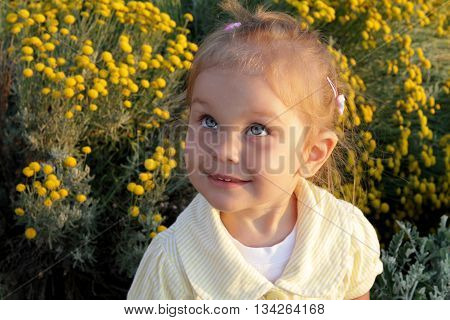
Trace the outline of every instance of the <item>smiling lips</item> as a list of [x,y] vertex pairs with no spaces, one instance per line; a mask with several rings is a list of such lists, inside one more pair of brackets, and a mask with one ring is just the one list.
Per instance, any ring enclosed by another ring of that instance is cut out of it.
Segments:
[[234,177],[218,174],[213,174],[208,176],[214,179],[226,182],[239,183],[243,183],[251,181],[249,180],[242,180]]

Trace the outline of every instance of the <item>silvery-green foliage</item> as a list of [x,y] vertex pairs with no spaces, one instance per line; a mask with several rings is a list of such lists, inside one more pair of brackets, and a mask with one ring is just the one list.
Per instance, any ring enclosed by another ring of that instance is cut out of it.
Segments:
[[403,300],[416,299],[449,299],[450,277],[450,263],[449,259],[450,239],[450,230],[447,225],[448,216],[444,214],[441,218],[439,227],[436,233],[423,237],[419,235],[416,227],[407,222],[396,221],[401,229],[392,239],[387,250],[382,250],[381,258],[384,265],[384,270],[382,274],[378,276],[374,285],[371,291],[371,298],[376,299],[399,299]]

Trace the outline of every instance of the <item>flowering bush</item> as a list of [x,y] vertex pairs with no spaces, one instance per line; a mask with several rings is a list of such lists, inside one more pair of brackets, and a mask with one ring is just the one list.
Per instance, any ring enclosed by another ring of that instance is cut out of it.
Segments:
[[[70,286],[66,288],[53,280],[60,276],[73,277],[71,281],[81,281],[82,271],[98,278],[103,276],[106,264],[117,277],[122,273],[131,278],[144,250],[156,233],[164,231],[168,214],[180,208],[169,206],[168,195],[186,184],[174,180],[180,161],[178,157],[183,146],[180,130],[174,128],[177,119],[182,119],[184,109],[175,93],[182,82],[182,77],[190,66],[198,46],[187,38],[190,32],[185,26],[194,19],[191,14],[177,15],[178,22],[152,2],[115,0],[109,1],[59,1],[43,0],[30,3],[19,1],[1,2],[0,18],[1,89],[6,99],[0,99],[2,170],[4,181],[12,181],[1,186],[10,196],[1,199],[2,205],[9,213],[4,219],[8,228],[0,232],[8,257],[0,263],[1,279],[6,279],[6,297],[50,297],[45,286],[51,286],[54,296],[76,297],[83,294]],[[38,279],[40,285],[31,292],[19,285],[30,279]],[[167,5],[172,12],[181,13],[180,7]],[[29,264],[34,262],[36,266],[22,273]],[[12,247],[17,252],[26,255],[12,254]]]

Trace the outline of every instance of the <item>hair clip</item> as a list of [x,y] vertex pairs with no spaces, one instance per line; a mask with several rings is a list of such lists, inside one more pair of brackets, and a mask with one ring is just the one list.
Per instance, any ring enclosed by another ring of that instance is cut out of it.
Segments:
[[327,75],[327,79],[334,93],[335,98],[337,99],[338,105],[338,113],[342,115],[344,111],[345,105],[345,96],[342,94],[338,94],[337,90],[333,83],[331,81],[329,77]]
[[240,26],[241,24],[241,22],[232,22],[234,23],[230,23],[225,26],[224,30],[229,31],[227,30],[231,30]]

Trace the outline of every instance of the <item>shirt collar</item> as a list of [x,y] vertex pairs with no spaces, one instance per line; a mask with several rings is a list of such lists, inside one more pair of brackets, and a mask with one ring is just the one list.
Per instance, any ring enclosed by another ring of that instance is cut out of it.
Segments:
[[[244,259],[230,238],[220,218],[220,213],[199,192],[177,219],[175,231],[176,245],[188,278],[193,288],[202,299],[225,300],[252,300],[259,299],[269,290],[276,287],[305,298],[324,297],[341,281],[344,275],[346,257],[349,253],[350,245],[348,227],[345,223],[343,214],[336,205],[338,201],[332,194],[301,177],[295,189],[298,210],[296,242],[291,256],[280,278],[273,283],[268,280]],[[330,207],[330,199],[334,201],[331,210],[323,210]],[[329,224],[333,224],[334,232],[330,232]],[[326,275],[325,279],[320,275]]]

